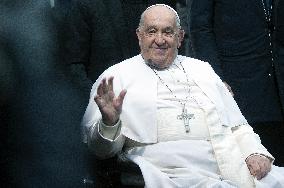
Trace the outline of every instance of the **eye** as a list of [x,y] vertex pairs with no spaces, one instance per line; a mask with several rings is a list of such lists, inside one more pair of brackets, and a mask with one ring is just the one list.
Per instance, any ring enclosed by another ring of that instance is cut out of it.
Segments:
[[155,35],[157,31],[154,29],[150,29],[146,31],[147,36],[148,35],[151,36]]
[[164,33],[165,36],[170,37],[174,36],[175,32],[173,30],[169,29],[170,30],[165,30]]

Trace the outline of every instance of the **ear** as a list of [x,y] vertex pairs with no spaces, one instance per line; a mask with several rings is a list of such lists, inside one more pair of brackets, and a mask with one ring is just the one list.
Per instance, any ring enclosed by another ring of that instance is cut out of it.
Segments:
[[139,41],[140,43],[141,39],[141,34],[139,28],[136,29],[136,34]]
[[180,47],[182,42],[184,38],[185,32],[184,30],[180,29],[178,35],[178,49]]

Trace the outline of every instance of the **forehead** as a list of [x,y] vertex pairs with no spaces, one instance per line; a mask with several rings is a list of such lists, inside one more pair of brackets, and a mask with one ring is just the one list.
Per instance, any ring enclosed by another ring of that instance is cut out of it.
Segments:
[[149,27],[162,27],[160,28],[167,27],[176,27],[176,14],[166,7],[162,6],[156,6],[146,11],[144,15],[144,26]]

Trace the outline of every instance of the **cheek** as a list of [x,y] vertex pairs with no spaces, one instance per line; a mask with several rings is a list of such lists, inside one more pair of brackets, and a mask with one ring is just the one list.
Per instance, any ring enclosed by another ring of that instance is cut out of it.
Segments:
[[148,53],[152,50],[152,43],[145,41],[143,41],[140,46],[141,50],[145,52],[149,52]]

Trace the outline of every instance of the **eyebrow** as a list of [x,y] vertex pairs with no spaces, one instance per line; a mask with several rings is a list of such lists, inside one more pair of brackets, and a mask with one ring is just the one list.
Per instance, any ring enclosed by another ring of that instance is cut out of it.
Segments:
[[164,28],[161,28],[157,29],[159,28],[155,25],[150,25],[148,26],[143,27],[147,30],[152,29],[156,29],[160,30],[158,29],[163,30],[174,30],[175,28],[176,27],[168,26]]

